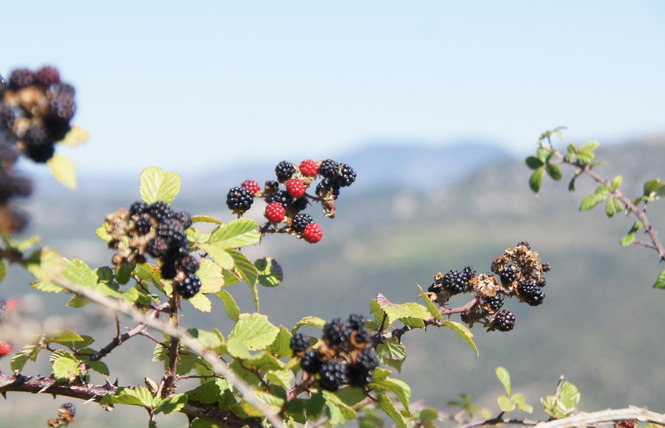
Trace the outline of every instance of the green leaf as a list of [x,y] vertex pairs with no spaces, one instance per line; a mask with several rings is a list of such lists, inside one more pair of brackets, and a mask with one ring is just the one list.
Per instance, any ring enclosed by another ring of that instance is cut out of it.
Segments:
[[397,397],[400,401],[404,408],[408,410],[410,398],[411,398],[411,389],[409,385],[405,382],[401,380],[387,377],[387,378],[373,385],[377,385],[388,390],[392,391]]
[[52,364],[53,375],[57,381],[75,381],[81,374],[81,362],[74,355],[67,351],[61,350],[57,350],[51,354],[49,359]]
[[618,200],[614,198],[611,198],[607,200],[606,207],[606,213],[608,217],[612,217],[616,214],[622,212],[624,208],[624,205]]
[[663,270],[659,275],[657,281],[654,283],[653,288],[656,288],[665,289],[665,270]]
[[609,187],[604,186],[599,186],[593,194],[585,197],[582,202],[579,209],[581,211],[589,210],[593,208],[598,204],[608,199],[610,195]]
[[419,284],[417,285],[421,293],[421,296],[425,302],[427,308],[429,312],[433,315],[435,319],[440,320],[442,319],[442,316],[437,309],[434,304],[429,298],[427,294]]
[[42,292],[49,293],[59,293],[66,290],[64,288],[58,285],[48,281],[32,281],[29,285],[34,288]]
[[223,336],[219,330],[215,329],[212,331],[208,331],[200,329],[189,329],[188,332],[199,344],[210,350],[217,352],[224,347],[225,342]]
[[403,428],[407,427],[406,421],[395,405],[386,394],[382,394],[377,397],[379,406],[397,425],[398,427]]
[[545,168],[542,167],[535,169],[533,173],[531,175],[529,181],[529,185],[532,191],[537,194],[539,192],[544,174],[544,169]]
[[295,334],[300,327],[304,325],[308,325],[323,329],[326,323],[326,321],[321,318],[313,316],[306,316],[299,320],[296,324],[292,332]]
[[[379,358],[383,363],[388,365],[392,362],[402,363],[406,359],[407,351],[403,344],[396,338],[391,338],[378,345],[376,351]],[[400,366],[401,369],[401,363]]]
[[328,409],[330,417],[330,422],[332,425],[339,424],[344,424],[346,420],[355,419],[357,416],[356,411],[345,403],[333,392],[324,390],[322,393],[325,399],[325,404]]
[[224,428],[220,425],[216,424],[204,419],[200,419],[198,418],[194,420],[193,420],[191,424],[190,423],[189,428]]
[[119,387],[114,395],[105,395],[100,402],[102,404],[122,404],[140,406],[153,409],[155,401],[160,400],[154,398],[148,389],[144,387],[129,388],[123,387]]
[[10,365],[11,370],[14,371],[21,372],[23,368],[27,361],[36,361],[38,355],[42,348],[40,344],[31,344],[25,346],[20,350],[14,354],[11,360]]
[[525,162],[527,166],[531,169],[535,169],[540,167],[544,165],[544,162],[539,159],[538,158],[533,156],[530,156],[526,158]]
[[225,250],[214,245],[210,244],[200,244],[199,247],[203,250],[218,264],[224,269],[228,270],[233,269],[234,265],[234,261],[231,255]]
[[232,348],[236,350],[235,346],[240,343],[249,350],[263,350],[273,343],[279,331],[279,329],[270,323],[265,315],[254,313],[250,314],[241,314],[239,320],[231,332],[228,337],[227,345],[233,356]]
[[206,294],[219,292],[224,285],[224,281],[222,273],[222,269],[220,266],[208,259],[202,259],[196,274],[199,278],[201,282],[201,286],[200,293]]
[[[261,402],[267,406],[273,413],[277,414],[281,409],[284,403],[284,399],[263,391],[255,390],[253,392],[256,398]],[[258,417],[262,417],[263,413],[258,410],[245,401],[243,400],[241,404],[242,409],[250,416]]]
[[592,151],[584,150],[581,147],[580,150],[577,154],[577,160],[581,163],[585,165],[587,165],[591,163],[595,157],[595,155]]
[[166,172],[162,169],[157,167],[150,167],[143,170],[140,176],[140,184],[139,191],[141,199],[146,203],[151,204],[160,201],[170,203],[174,200],[180,189],[181,183],[181,179],[179,175],[173,172]]
[[196,216],[192,216],[192,223],[207,223],[222,224],[222,222],[221,221],[210,216],[200,215],[194,215]]
[[623,179],[624,178],[620,175],[616,175],[612,180],[610,187],[610,191],[614,192],[615,191],[616,191],[621,184]]
[[387,323],[390,325],[399,318],[410,317],[410,312],[409,308],[402,304],[393,303],[386,298],[383,294],[379,293],[377,296],[376,300],[379,306],[388,317]]
[[77,126],[71,126],[71,128],[66,134],[64,138],[57,143],[73,147],[78,146],[88,141],[90,137],[89,133],[83,129]]
[[439,416],[438,412],[434,409],[430,408],[426,408],[422,410],[421,409],[419,416],[419,420],[423,422],[428,422],[432,421],[437,420]]
[[453,321],[444,321],[443,324],[451,329],[464,339],[467,344],[473,349],[479,358],[479,353],[478,349],[473,340],[474,335],[470,331],[467,326],[459,322]]
[[3,281],[5,277],[6,273],[6,266],[4,260],[5,259],[0,259],[0,281]]
[[634,241],[636,235],[635,232],[629,232],[629,233],[623,236],[620,240],[621,245],[625,247],[631,245]]
[[83,337],[74,332],[70,330],[63,330],[61,331],[56,331],[46,334],[43,340],[43,343],[58,343],[79,342],[84,341]]
[[658,178],[647,181],[644,185],[644,190],[643,194],[646,196],[652,196],[658,191],[661,186],[661,180]]
[[66,261],[65,269],[62,275],[65,279],[73,283],[87,287],[94,287],[97,283],[97,275],[86,263],[76,257],[75,259]]
[[259,274],[256,268],[252,263],[245,255],[238,251],[230,249],[226,249],[227,253],[233,258],[235,267],[247,284],[253,285],[257,283],[258,278]]
[[199,401],[205,404],[210,404],[219,402],[222,394],[229,389],[228,381],[225,379],[216,379],[205,381],[198,387],[190,393],[196,401]]
[[504,387],[507,396],[510,395],[511,387],[510,376],[508,371],[503,367],[500,366],[495,369],[495,372],[499,380],[502,384]]
[[515,404],[518,409],[527,413],[532,414],[533,412],[533,406],[527,404],[523,395],[519,393],[515,393],[511,398],[511,401]]
[[260,259],[256,260],[254,264],[258,272],[258,283],[267,287],[274,287],[280,284],[283,280],[283,271],[281,267],[273,257],[265,257]]
[[210,242],[219,248],[226,249],[232,249],[255,244],[260,241],[260,235],[257,229],[258,225],[256,221],[252,219],[243,217],[235,220],[227,224],[222,224],[210,235]]
[[290,347],[290,341],[292,336],[290,332],[284,327],[280,327],[279,332],[274,342],[270,345],[270,353],[280,358],[283,357],[292,357],[292,351]]
[[562,177],[562,173],[559,167],[555,165],[549,164],[546,165],[546,170],[549,176],[553,179],[559,181]]
[[56,180],[66,187],[72,189],[76,189],[76,172],[74,164],[66,158],[56,153],[47,161],[47,165],[53,176]]
[[86,361],[85,363],[93,370],[99,373],[107,376],[111,374],[110,373],[108,367],[104,362],[100,361]]
[[575,145],[571,143],[567,146],[567,150],[569,154],[573,154],[577,153],[577,149]]
[[[45,247],[33,253],[25,262],[25,265],[28,271],[39,280],[44,281],[48,281],[61,274],[65,267],[66,259],[61,256],[54,250]],[[64,290],[61,286],[59,291]]]
[[572,414],[577,410],[577,406],[580,398],[580,394],[576,386],[566,381],[559,387],[558,386],[556,395],[552,395],[540,400],[544,407],[545,412],[552,416],[553,418],[558,419],[566,417]]
[[550,150],[546,149],[542,147],[539,147],[537,150],[537,158],[543,162],[543,164],[545,164],[549,154],[550,154]]
[[233,298],[230,293],[224,290],[221,290],[215,294],[222,300],[227,314],[233,321],[237,322],[239,318],[240,310],[238,306]]
[[202,312],[211,312],[212,308],[212,304],[209,298],[204,295],[204,294],[199,292],[195,295],[187,300],[193,307]]
[[188,397],[184,394],[175,394],[167,398],[160,400],[159,404],[155,408],[155,414],[161,413],[168,414],[172,413],[177,412],[183,408],[188,401]]
[[511,401],[509,397],[505,396],[500,396],[498,397],[497,398],[497,403],[499,407],[499,409],[503,412],[507,412],[511,411],[515,409],[515,404]]
[[601,144],[596,141],[592,141],[585,143],[580,147],[579,151],[585,151],[592,152],[597,149],[600,145]]

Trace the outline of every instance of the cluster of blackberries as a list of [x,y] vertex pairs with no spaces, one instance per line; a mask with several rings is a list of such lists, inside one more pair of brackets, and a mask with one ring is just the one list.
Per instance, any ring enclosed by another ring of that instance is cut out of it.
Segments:
[[542,262],[537,252],[532,251],[528,242],[522,241],[512,248],[506,249],[503,255],[494,260],[489,273],[476,275],[475,270],[468,266],[461,270],[451,270],[445,274],[437,273],[434,277],[434,282],[429,288],[430,298],[442,306],[455,294],[467,292],[474,294],[477,302],[466,312],[462,314],[462,320],[471,326],[476,322],[481,322],[490,330],[508,331],[512,330],[515,324],[515,317],[513,313],[507,310],[502,310],[505,297],[517,297],[520,301],[536,307],[544,302],[545,294],[542,290],[546,283],[543,275],[550,270],[549,264]]
[[48,420],[46,425],[50,428],[63,428],[75,423],[75,417],[76,413],[75,406],[71,403],[68,402],[61,405],[59,409],[57,417]]
[[46,66],[35,72],[27,69],[17,69],[12,72],[8,82],[0,83],[0,133],[4,134],[0,138],[4,147],[0,148],[3,163],[15,161],[15,156],[8,147],[12,145],[35,162],[44,163],[52,157],[55,151],[54,144],[64,138],[71,128],[70,123],[76,111],[76,104],[74,100],[75,91],[72,86],[61,81],[58,70],[51,66]]
[[315,349],[310,344],[310,339],[299,333],[294,334],[290,344],[295,356],[300,357],[300,364],[302,369],[311,375],[319,374],[319,381],[320,387],[327,390],[334,391],[344,384],[348,384],[352,386],[362,387],[370,383],[374,370],[379,364],[379,360],[366,328],[364,316],[353,314],[345,321],[334,319],[324,326],[321,346]]
[[[198,293],[201,287],[200,279],[196,274],[199,267],[199,261],[190,255],[190,245],[187,239],[185,230],[192,225],[192,217],[186,212],[175,212],[166,202],[160,201],[150,204],[141,201],[131,204],[129,211],[121,209],[107,217],[107,231],[113,239],[108,245],[118,251],[114,256],[113,261],[117,266],[125,262],[140,263],[145,261],[144,255],[147,254],[159,260],[162,279],[173,280],[175,291],[182,297],[187,299],[192,297]],[[128,236],[130,243],[126,246],[122,245]]]
[[[231,188],[227,194],[226,205],[236,214],[241,215],[251,208],[255,198],[262,198],[266,204],[264,215],[268,221],[262,232],[292,233],[310,243],[316,243],[322,239],[323,233],[320,226],[313,222],[312,216],[303,212],[312,201],[321,203],[326,216],[334,218],[335,212],[334,203],[340,192],[340,188],[349,186],[356,180],[356,174],[350,166],[330,159],[319,161],[309,159],[295,165],[287,161],[281,161],[275,168],[276,180],[267,180],[262,188],[255,180],[247,180],[237,187]],[[322,178],[316,187],[316,196],[306,194],[307,190],[318,177]]]

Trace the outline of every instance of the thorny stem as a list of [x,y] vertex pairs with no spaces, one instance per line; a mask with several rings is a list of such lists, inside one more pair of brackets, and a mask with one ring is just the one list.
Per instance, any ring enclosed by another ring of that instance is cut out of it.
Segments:
[[[169,348],[169,361],[168,370],[165,374],[159,388],[161,393],[165,397],[169,396],[175,388],[179,355],[179,349],[180,341],[178,337],[171,337],[171,342]],[[178,302],[179,296],[174,291],[170,300],[170,325],[177,329],[179,325]]]

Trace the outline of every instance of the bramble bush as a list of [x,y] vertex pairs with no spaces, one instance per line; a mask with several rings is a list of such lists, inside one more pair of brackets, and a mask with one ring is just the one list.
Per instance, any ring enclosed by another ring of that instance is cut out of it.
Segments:
[[[278,287],[284,277],[280,264],[270,255],[251,261],[242,250],[276,234],[290,235],[309,246],[325,239],[325,230],[313,220],[312,210],[321,209],[326,217],[335,217],[335,202],[358,178],[352,166],[329,159],[279,162],[263,186],[251,178],[229,189],[225,203],[235,218],[221,219],[174,210],[171,206],[180,189],[180,176],[153,166],[142,171],[137,197],[104,218],[95,234],[113,252],[109,266],[91,267],[79,258],[67,259],[52,248],[38,246],[38,237],[16,242],[11,236],[27,224],[27,216],[12,206],[13,198],[30,195],[32,183],[12,170],[19,155],[48,165],[56,179],[72,188],[76,182],[73,165],[54,151],[59,144],[78,145],[88,140],[85,131],[70,124],[76,110],[74,87],[61,81],[57,69],[48,66],[36,71],[17,69],[0,86],[0,230],[2,237],[0,277],[4,278],[6,264],[13,263],[26,269],[35,278],[30,286],[42,292],[71,294],[68,305],[78,309],[94,303],[115,314],[115,336],[107,343],[98,343],[96,338],[71,330],[50,331],[45,325],[42,333],[20,348],[13,349],[13,337],[0,336],[0,393],[47,393],[59,398],[98,402],[105,410],[136,405],[147,412],[148,426],[157,427],[156,415],[185,414],[191,427],[337,425],[356,420],[361,427],[385,425],[430,427],[445,423],[469,427],[505,423],[550,426],[573,426],[611,423],[629,428],[639,421],[665,424],[665,416],[635,407],[591,413],[577,412],[580,394],[574,384],[560,379],[553,394],[540,400],[549,420],[540,422],[519,416],[534,412],[524,395],[512,392],[509,371],[499,366],[495,372],[506,393],[497,397],[498,414],[479,408],[461,394],[458,413],[452,414],[411,403],[411,387],[397,377],[408,353],[400,338],[417,329],[436,335],[436,328],[451,329],[478,354],[471,329],[482,327],[492,335],[511,331],[518,321],[508,307],[511,302],[537,307],[545,300],[546,273],[552,268],[528,242],[521,241],[488,260],[488,272],[477,272],[471,265],[436,273],[430,286],[417,285],[418,301],[397,303],[378,291],[365,314],[341,314],[330,321],[313,315],[302,318],[291,328],[274,325],[260,310],[260,287]],[[647,216],[647,205],[665,193],[659,178],[645,182],[643,195],[631,200],[620,192],[621,176],[608,181],[596,174],[594,156],[597,143],[570,146],[563,156],[551,145],[560,128],[541,136],[536,154],[525,161],[533,171],[529,183],[537,193],[545,173],[557,181],[562,177],[561,165],[575,168],[571,191],[577,178],[585,174],[600,184],[597,190],[582,201],[582,211],[605,201],[607,216],[625,212],[638,218],[620,243],[641,245],[656,250],[663,261],[665,252]],[[105,380],[113,376],[105,362],[134,336],[155,343],[152,354],[131,356],[164,365],[161,379],[145,378],[144,385],[118,385]],[[190,325],[181,308],[188,305],[204,313],[211,312],[213,298],[220,300],[234,327],[230,331],[204,330]],[[46,422],[49,427],[63,427],[75,422],[75,404],[64,401],[59,412]],[[251,290],[256,311],[243,314],[234,298],[234,290],[243,284]],[[0,322],[10,323],[18,302],[12,298],[0,300]],[[46,353],[52,372],[32,375],[29,364]],[[469,297],[466,304],[451,308],[450,299],[457,294]],[[315,338],[299,332],[304,325],[322,330]],[[655,285],[665,289],[665,270]],[[636,239],[642,229],[649,241]]]

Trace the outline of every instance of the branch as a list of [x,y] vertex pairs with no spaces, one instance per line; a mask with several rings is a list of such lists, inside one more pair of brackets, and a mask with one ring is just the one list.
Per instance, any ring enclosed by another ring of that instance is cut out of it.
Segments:
[[224,363],[220,360],[219,355],[210,351],[199,343],[186,331],[180,327],[176,327],[158,319],[153,318],[138,310],[126,301],[105,296],[92,289],[73,283],[63,278],[53,276],[50,281],[76,294],[86,298],[111,310],[128,315],[138,322],[161,331],[173,338],[177,338],[186,346],[199,355],[210,364],[213,371],[225,377],[229,383],[241,393],[247,402],[266,416],[273,426],[283,428],[283,424],[280,418],[253,393],[254,389],[238,376]]
[[140,335],[145,328],[145,324],[139,322],[139,324],[127,332],[117,336],[107,345],[94,354],[90,357],[90,361],[97,361],[101,359],[110,353],[114,349],[122,343],[132,337],[136,335]]
[[612,409],[599,411],[591,413],[580,413],[574,416],[538,424],[538,428],[571,428],[593,424],[617,422],[624,420],[636,420],[642,422],[653,423],[661,425],[665,425],[665,414],[660,414],[649,410],[645,408],[640,408],[633,406],[623,409]]

